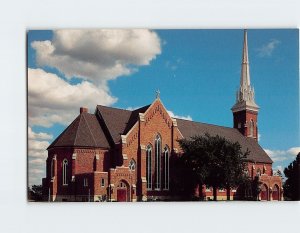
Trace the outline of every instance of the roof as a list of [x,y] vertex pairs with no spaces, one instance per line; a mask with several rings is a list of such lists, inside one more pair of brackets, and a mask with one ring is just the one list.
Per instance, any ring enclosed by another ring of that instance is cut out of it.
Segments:
[[138,120],[139,118],[139,113],[143,113],[148,109],[150,105],[145,106],[137,109],[133,111],[108,107],[100,105],[97,105],[97,108],[114,142],[116,143],[120,141],[120,135],[124,135],[128,133],[129,131]]
[[246,151],[248,147],[250,152],[246,160],[264,163],[271,163],[273,162],[263,149],[260,146],[255,139],[246,137],[241,134],[237,129],[233,128],[226,127],[208,124],[197,122],[180,119],[176,119],[178,127],[184,138],[189,138],[193,136],[199,135],[201,136],[205,134],[205,133],[209,133],[210,135],[214,136],[218,135],[224,137],[229,140],[234,142],[238,142],[241,146],[243,151]]
[[109,148],[109,144],[106,138],[98,120],[96,115],[83,112],[64,130],[48,148],[48,149],[56,147],[65,147],[74,146],[78,147],[105,148]]
[[[57,138],[48,148],[48,149],[56,147],[66,147],[70,146],[74,147],[97,148],[110,148],[109,140],[113,140],[114,144],[120,142],[120,135],[126,135],[139,119],[139,113],[145,113],[150,105],[145,106],[132,111],[97,105],[97,110],[95,114],[91,114],[84,112],[79,115]],[[237,129],[202,123],[180,119],[176,119],[178,128],[185,139],[198,135],[204,135],[206,132],[213,136],[218,135],[234,142],[238,142],[241,146],[243,151],[250,150],[250,154],[248,155],[247,160],[252,161],[266,163],[272,163],[272,161],[266,153],[259,145],[255,139],[244,137]]]

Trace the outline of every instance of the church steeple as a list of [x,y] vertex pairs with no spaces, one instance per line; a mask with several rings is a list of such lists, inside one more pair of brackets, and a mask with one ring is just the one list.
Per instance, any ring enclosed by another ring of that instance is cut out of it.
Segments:
[[240,82],[240,86],[236,93],[236,102],[231,109],[233,113],[234,117],[234,128],[236,128],[243,134],[248,137],[252,137],[257,139],[257,117],[259,106],[255,102],[255,96],[254,89],[251,85],[250,78],[250,73],[249,64],[248,51],[247,30],[244,30],[244,36],[242,57],[241,72]]

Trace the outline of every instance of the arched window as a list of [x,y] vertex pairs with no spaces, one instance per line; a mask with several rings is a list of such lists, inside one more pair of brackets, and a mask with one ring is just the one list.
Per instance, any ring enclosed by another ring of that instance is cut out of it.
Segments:
[[169,150],[167,146],[164,149],[163,155],[164,167],[164,187],[162,187],[166,190],[170,189],[169,188]]
[[136,167],[136,163],[134,159],[131,159],[129,163],[129,169],[133,171],[133,169],[134,171]]
[[252,119],[250,121],[250,136],[253,137],[254,135],[254,123]]
[[161,187],[161,138],[158,134],[155,139],[155,189],[160,189]]
[[152,148],[149,144],[146,150],[146,171],[147,185],[147,189],[150,190],[152,189]]
[[67,173],[68,161],[69,160],[65,159],[63,161],[63,185],[67,185],[68,184],[67,179]]

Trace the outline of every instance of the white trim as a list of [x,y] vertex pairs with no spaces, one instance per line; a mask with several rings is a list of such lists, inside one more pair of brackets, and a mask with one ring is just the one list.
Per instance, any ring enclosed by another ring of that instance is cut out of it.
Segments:
[[62,174],[63,174],[62,176],[63,180],[62,184],[65,186],[66,185],[68,185],[67,176],[68,162],[69,161],[65,158],[62,163]]
[[[163,156],[164,154],[164,185],[163,189],[165,190],[169,190],[169,154],[170,156],[169,150],[167,144],[164,149]],[[167,170],[167,174],[166,172]]]
[[161,188],[161,148],[162,140],[160,135],[158,133],[155,138],[155,175],[156,173],[155,182],[155,190],[160,190]]
[[[150,144],[147,146],[146,153],[146,175],[145,179],[147,183],[147,190],[151,190],[153,186],[151,185],[153,185],[152,178],[152,147]],[[143,179],[143,177],[141,178]],[[143,182],[143,180],[141,181]]]

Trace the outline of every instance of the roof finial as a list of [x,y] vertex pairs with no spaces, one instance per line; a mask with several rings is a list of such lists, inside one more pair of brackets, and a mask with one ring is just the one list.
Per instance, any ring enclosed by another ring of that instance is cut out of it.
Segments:
[[156,92],[156,99],[159,99],[160,97],[160,93],[159,88]]

